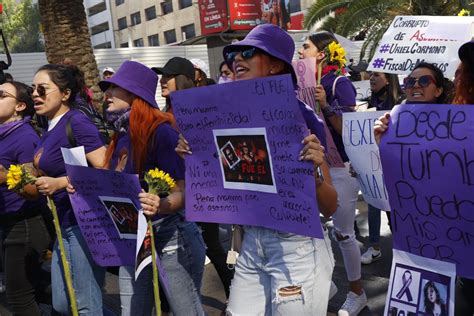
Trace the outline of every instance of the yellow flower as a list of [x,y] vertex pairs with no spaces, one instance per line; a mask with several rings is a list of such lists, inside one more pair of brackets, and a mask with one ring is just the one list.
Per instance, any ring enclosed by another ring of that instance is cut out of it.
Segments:
[[147,183],[149,187],[149,191],[156,194],[168,193],[176,184],[173,178],[167,173],[157,168],[149,170],[146,174],[144,178]]
[[23,173],[23,169],[21,165],[10,165],[7,175],[7,185],[9,190],[15,189],[22,181]]
[[467,9],[462,9],[458,14],[458,16],[470,16],[470,11],[466,10]]
[[327,46],[328,52],[329,57],[328,64],[332,65],[336,65],[340,67],[341,68],[345,66],[346,62],[345,55],[346,53],[343,47],[338,43],[334,41]]

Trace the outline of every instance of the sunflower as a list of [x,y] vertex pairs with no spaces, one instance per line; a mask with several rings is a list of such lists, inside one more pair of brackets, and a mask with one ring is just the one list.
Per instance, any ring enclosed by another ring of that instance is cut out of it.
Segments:
[[18,186],[21,184],[23,175],[23,169],[21,165],[10,165],[7,175],[7,185],[9,190],[13,190]]
[[149,187],[149,192],[159,195],[165,194],[169,194],[170,190],[175,187],[176,183],[174,179],[167,173],[157,168],[149,170],[145,175],[144,179],[147,183]]
[[458,16],[470,16],[470,11],[465,9],[462,9],[458,14]]
[[327,55],[329,59],[327,60],[327,64],[330,65],[339,66],[337,67],[342,68],[345,66],[346,62],[345,55],[346,53],[343,47],[338,43],[334,41],[327,46]]

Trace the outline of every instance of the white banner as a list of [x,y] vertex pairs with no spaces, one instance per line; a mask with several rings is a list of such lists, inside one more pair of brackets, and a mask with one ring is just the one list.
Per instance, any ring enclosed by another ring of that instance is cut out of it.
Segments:
[[390,211],[390,206],[388,200],[388,194],[384,182],[383,173],[378,146],[375,142],[373,131],[373,126],[376,119],[383,115],[386,111],[372,111],[368,112],[361,112],[343,113],[343,139],[345,150],[356,173],[365,201],[373,206],[383,210]]
[[423,315],[437,315],[454,316],[455,286],[456,264],[426,258],[418,256],[402,251],[393,249],[393,258],[390,279],[385,306],[384,315],[408,316]]
[[416,64],[423,61],[436,64],[444,73],[445,77],[452,78],[459,63],[458,50],[461,45],[471,39],[473,35],[474,16],[467,16],[463,17],[455,16],[397,16],[392,23],[382,38],[369,65],[368,70],[388,73],[403,74],[407,74],[411,72]]

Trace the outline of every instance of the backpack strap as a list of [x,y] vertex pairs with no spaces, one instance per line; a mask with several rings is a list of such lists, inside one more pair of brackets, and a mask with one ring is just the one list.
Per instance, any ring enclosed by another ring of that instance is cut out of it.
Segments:
[[343,76],[337,76],[334,81],[332,87],[332,94],[333,98],[335,97],[336,87],[336,86],[338,79],[342,77]]
[[74,135],[72,127],[71,120],[72,117],[69,117],[66,123],[66,133],[68,141],[72,148],[77,147],[77,143],[75,138]]

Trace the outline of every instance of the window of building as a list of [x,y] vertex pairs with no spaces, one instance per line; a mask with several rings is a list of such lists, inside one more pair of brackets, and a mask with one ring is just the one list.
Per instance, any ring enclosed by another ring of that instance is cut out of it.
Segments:
[[111,42],[104,42],[106,43],[102,43],[94,46],[95,49],[107,48],[111,48],[112,46],[111,47]]
[[167,44],[173,43],[177,41],[176,38],[176,33],[174,29],[166,31],[164,33],[165,40]]
[[[188,24],[190,25],[186,25],[182,27],[181,28],[181,32],[184,33],[186,38],[185,39],[189,39],[196,36],[195,32],[195,28],[194,24]],[[184,40],[184,38],[182,39]]]
[[172,0],[166,0],[161,3],[161,6],[163,14],[164,15],[168,14],[174,11],[173,10]]
[[131,26],[137,25],[141,23],[141,17],[140,12],[136,12],[130,15],[131,19]]
[[192,6],[192,0],[179,0],[179,9],[181,9]]
[[148,36],[148,45],[151,46],[159,46],[159,35],[157,34],[153,34],[155,35]]
[[88,15],[89,17],[102,12],[106,10],[106,5],[105,1],[100,3],[99,3],[89,8],[88,9]]
[[133,41],[134,48],[135,47],[142,47],[144,46],[144,42],[143,38],[140,38]]
[[145,11],[146,21],[149,21],[154,19],[158,16],[156,14],[156,10],[155,6],[151,6],[153,7],[146,8]]
[[127,42],[123,43],[121,43],[120,46],[122,48],[128,48],[129,47],[129,43]]
[[90,30],[91,30],[91,35],[95,35],[105,31],[109,30],[109,26],[108,22],[105,22],[98,25],[93,26]]
[[127,21],[126,17],[121,17],[123,18],[118,19],[118,26],[119,30],[123,30],[123,29],[127,28]]
[[117,6],[122,4],[126,1],[124,0],[115,0],[116,7]]

